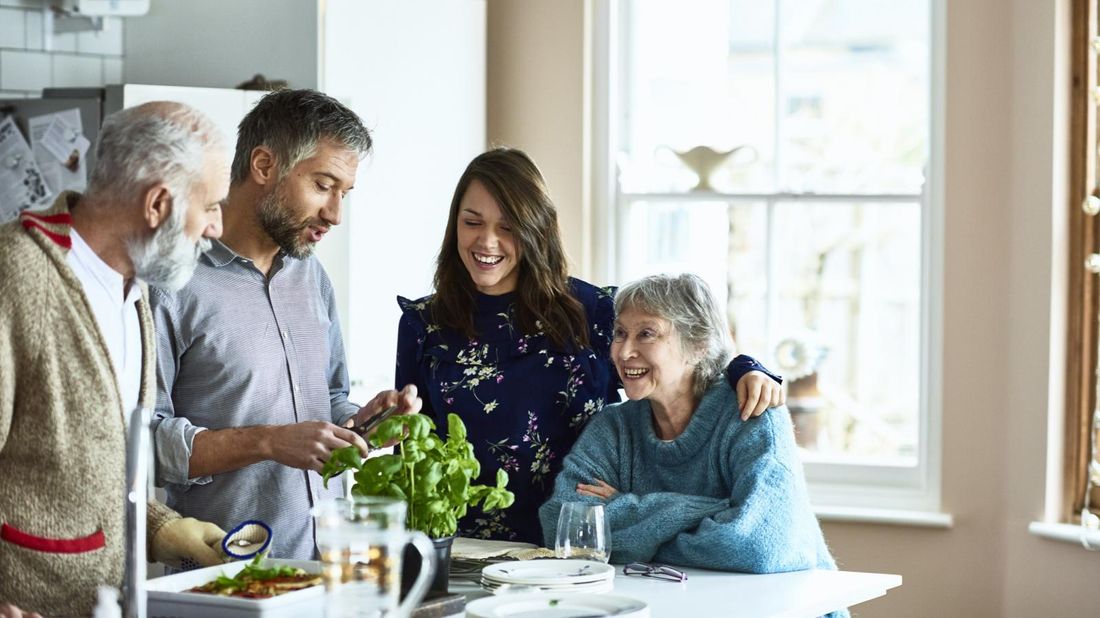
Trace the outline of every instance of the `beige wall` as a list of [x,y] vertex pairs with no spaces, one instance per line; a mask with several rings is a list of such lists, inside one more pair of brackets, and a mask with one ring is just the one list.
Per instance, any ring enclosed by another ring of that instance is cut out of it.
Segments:
[[582,242],[587,175],[584,129],[584,30],[585,0],[489,0],[487,55],[488,62],[487,135],[489,144],[513,146],[527,151],[541,168],[559,212],[559,222],[572,272],[585,276],[584,270],[590,259]]
[[[1027,533],[1027,523],[1043,516],[1046,483],[1048,410],[1057,410],[1061,399],[1061,358],[1057,324],[1063,313],[1064,211],[1065,198],[1064,141],[1050,137],[1064,130],[1064,98],[1053,93],[1067,84],[1058,45],[1064,43],[1068,0],[972,0],[947,3],[945,164],[943,434],[943,507],[956,518],[951,530],[860,524],[826,523],[826,535],[843,569],[902,573],[905,585],[882,598],[854,608],[860,616],[1046,616],[1095,615],[1100,557],[1069,544],[1038,539]],[[489,0],[489,136],[532,151],[545,171],[561,212],[564,238],[575,260],[582,255],[583,204],[584,1]]]
[[[1012,105],[1009,180],[1011,206],[1008,253],[1007,328],[1007,411],[1010,419],[1003,453],[1005,574],[1002,591],[1006,616],[1078,616],[1099,614],[1100,554],[1087,552],[1081,546],[1047,541],[1022,533],[1029,521],[1043,518],[1047,454],[1040,441],[1048,435],[1061,436],[1060,414],[1063,401],[1064,345],[1062,340],[1067,288],[1065,279],[1067,208],[1082,197],[1069,197],[1066,174],[1068,139],[1068,68],[1069,0],[1014,0],[1011,55]],[[1047,410],[1054,410],[1054,426],[1049,428]],[[1060,452],[1055,452],[1055,471],[1060,465]]]

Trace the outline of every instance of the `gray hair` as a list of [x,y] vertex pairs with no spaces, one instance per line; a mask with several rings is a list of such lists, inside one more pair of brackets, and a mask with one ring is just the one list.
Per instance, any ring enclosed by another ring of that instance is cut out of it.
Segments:
[[296,165],[314,154],[320,140],[331,140],[364,157],[372,148],[372,138],[360,119],[354,112],[328,95],[309,89],[292,90],[285,89],[273,92],[263,97],[239,124],[236,148],[232,165],[231,182],[235,185],[245,180],[250,172],[252,151],[257,147],[264,146],[273,151],[280,179]]
[[174,199],[172,210],[162,224],[158,226],[151,236],[138,236],[127,239],[128,252],[133,263],[136,276],[152,286],[173,292],[182,289],[190,279],[198,263],[199,256],[210,248],[211,240],[201,237],[197,243],[189,240],[186,235],[186,214],[189,200],[182,197]]
[[122,202],[132,199],[153,185],[161,183],[167,185],[175,201],[186,198],[195,184],[202,180],[205,153],[209,148],[224,151],[224,139],[220,131],[206,115],[194,108],[178,102],[156,101],[121,110],[106,117],[100,131],[96,147],[96,161],[90,175],[87,192]]
[[720,378],[732,355],[732,345],[726,321],[719,310],[713,295],[704,280],[694,274],[648,276],[625,285],[615,295],[615,315],[632,309],[669,321],[679,336],[685,355],[698,357],[694,372],[694,394],[699,398]]

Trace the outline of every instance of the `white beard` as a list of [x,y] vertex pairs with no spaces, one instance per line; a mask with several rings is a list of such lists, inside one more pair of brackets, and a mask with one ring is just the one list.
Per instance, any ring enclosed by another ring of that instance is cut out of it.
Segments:
[[150,285],[172,292],[182,289],[190,279],[194,272],[200,255],[211,247],[209,239],[203,238],[193,244],[186,236],[184,229],[187,206],[182,200],[176,200],[173,209],[167,220],[148,237],[140,240],[132,240],[128,242],[130,256],[135,270],[135,276]]

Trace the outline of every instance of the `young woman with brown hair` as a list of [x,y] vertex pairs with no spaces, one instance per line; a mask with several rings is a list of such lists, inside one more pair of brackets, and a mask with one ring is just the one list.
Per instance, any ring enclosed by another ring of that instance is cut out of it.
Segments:
[[[482,469],[481,482],[492,482],[498,468],[507,471],[516,500],[511,508],[486,514],[474,510],[459,522],[459,535],[542,543],[537,510],[550,494],[563,460],[590,416],[610,402],[617,402],[619,382],[610,359],[614,288],[600,288],[569,276],[555,210],[539,168],[522,150],[497,147],[475,158],[462,175],[455,190],[434,278],[435,294],[414,301],[397,297],[403,312],[399,326],[396,383],[416,385],[424,403],[422,412],[432,416],[438,427],[446,427],[445,414],[453,411],[463,418]],[[729,366],[728,375],[742,397],[745,415],[758,414],[783,399],[778,380],[748,356],[740,356]]]

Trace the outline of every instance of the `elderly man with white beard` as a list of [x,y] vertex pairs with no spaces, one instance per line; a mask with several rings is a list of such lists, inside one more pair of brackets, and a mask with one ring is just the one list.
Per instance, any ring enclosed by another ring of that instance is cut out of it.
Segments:
[[[98,585],[121,586],[124,566],[125,416],[135,405],[153,407],[156,395],[153,322],[148,303],[147,284],[178,290],[190,279],[200,254],[221,232],[221,204],[228,191],[228,163],[223,139],[212,122],[198,111],[179,103],[155,102],[117,112],[105,120],[97,146],[97,158],[86,194],[63,193],[48,211],[22,213],[17,220],[0,227],[0,479],[0,617],[91,614]],[[147,530],[151,559],[174,565],[188,559],[205,565],[219,562],[215,548],[225,533],[215,525],[182,517],[162,504],[149,503]]]

